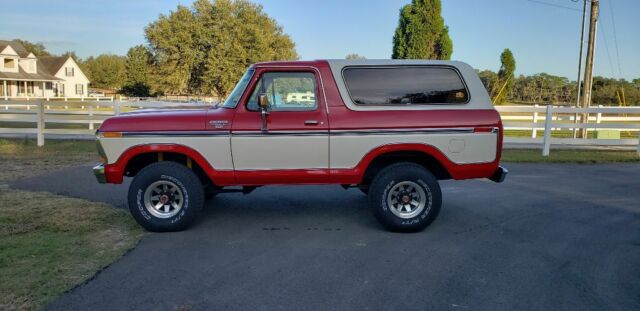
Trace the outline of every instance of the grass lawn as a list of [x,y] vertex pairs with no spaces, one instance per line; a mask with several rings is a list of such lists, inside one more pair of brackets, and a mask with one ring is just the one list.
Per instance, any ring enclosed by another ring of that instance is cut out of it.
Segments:
[[556,163],[579,163],[583,164],[596,163],[607,163],[630,162],[640,162],[640,156],[634,151],[615,151],[593,150],[551,150],[549,157],[543,157],[540,149],[504,149],[502,155],[503,162]]
[[79,140],[46,140],[44,147],[38,147],[33,139],[0,139],[0,184],[4,181],[25,177],[32,176],[70,166],[98,162],[99,157],[96,150],[96,146],[94,141]]
[[143,232],[126,211],[113,208],[108,205],[41,192],[15,191],[1,184],[22,177],[33,176],[68,166],[96,162],[95,142],[89,141],[70,141],[48,140],[44,147],[36,147],[34,140],[16,140],[0,139],[0,310],[29,310],[38,309],[51,300],[77,285],[92,277],[103,268],[116,260],[137,243]]
[[46,303],[59,295],[90,278],[97,272],[117,259],[130,249],[135,246],[142,234],[142,230],[125,211],[115,209],[109,205],[64,197],[42,192],[27,192],[3,189],[0,193],[0,260],[0,310],[29,310],[38,309]]

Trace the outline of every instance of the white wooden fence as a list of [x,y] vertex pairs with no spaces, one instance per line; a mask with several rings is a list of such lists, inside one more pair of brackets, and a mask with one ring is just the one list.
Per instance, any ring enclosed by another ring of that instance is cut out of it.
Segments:
[[[0,134],[36,134],[38,147],[44,145],[44,134],[50,134],[63,135],[72,137],[76,136],[81,137],[95,134],[95,129],[107,118],[126,112],[143,109],[189,109],[204,108],[210,106],[201,103],[167,102],[141,101],[132,102],[122,101],[103,101],[99,100],[87,101],[75,101],[71,100],[65,101],[50,101],[42,100],[38,101],[33,99],[28,101],[0,101]],[[56,124],[58,128],[48,128],[45,124]]]
[[[552,144],[571,145],[614,146],[636,146],[640,155],[640,107],[601,107],[584,109],[572,107],[544,106],[534,106],[497,106],[496,108],[501,114],[505,130],[530,131],[529,137],[521,137],[505,136],[505,143],[518,144],[536,144],[542,147],[543,155],[548,155]],[[97,127],[107,118],[121,113],[139,109],[172,109],[177,108],[188,109],[208,107],[210,103],[196,102],[173,102],[148,100],[132,101],[114,100],[111,96],[94,98],[40,99],[0,101],[0,134],[36,134],[39,147],[44,145],[44,134],[55,134],[68,136],[93,135]],[[585,129],[590,132],[605,130],[621,131],[635,134],[634,138],[618,139],[594,139],[560,138],[552,137],[552,133],[561,131]],[[583,113],[588,115],[587,123],[581,123]],[[544,130],[543,138],[537,137],[537,130]],[[46,127],[55,124],[57,128]]]
[[[548,155],[552,144],[598,146],[637,146],[637,150],[640,155],[640,106],[630,107],[605,107],[581,108],[561,106],[543,106],[535,105],[533,106],[495,106],[502,118],[504,129],[509,130],[531,131],[530,137],[517,137],[505,136],[505,143],[524,144],[541,144],[544,156]],[[564,130],[579,131],[584,128],[587,132],[596,132],[605,130],[622,132],[635,133],[635,138],[618,139],[576,138],[552,138],[552,132]],[[537,130],[545,130],[542,138],[537,138]],[[583,117],[587,122],[583,123]]]

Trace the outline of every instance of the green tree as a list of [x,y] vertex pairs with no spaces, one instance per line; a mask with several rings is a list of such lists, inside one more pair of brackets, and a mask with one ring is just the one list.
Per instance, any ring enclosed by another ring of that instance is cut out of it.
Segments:
[[51,56],[51,53],[47,51],[46,47],[41,43],[33,43],[26,40],[16,39],[13,40],[13,41],[21,43],[25,48],[27,51],[33,53],[35,57],[46,56]]
[[147,48],[142,45],[138,45],[129,49],[125,63],[125,84],[122,89],[122,92],[130,96],[141,96],[145,97],[150,95],[149,78],[150,60],[151,56]]
[[109,54],[103,54],[96,57],[90,57],[84,62],[85,72],[91,82],[91,87],[111,89],[118,90],[124,85],[125,79],[125,57]]
[[367,58],[365,57],[355,53],[351,53],[351,54],[346,55],[345,59],[350,60],[363,60]]
[[504,103],[513,85],[514,74],[516,67],[516,62],[514,57],[512,53],[509,49],[504,49],[500,57],[501,63],[501,67],[498,73],[498,87],[493,89],[494,93],[493,98],[494,103],[498,105]]
[[145,32],[150,48],[154,77],[154,89],[162,93],[171,94],[193,94],[226,96],[249,65],[256,62],[274,60],[289,60],[297,58],[294,43],[276,22],[264,13],[262,7],[244,0],[196,0],[190,8],[180,6],[168,15],[164,15],[146,27]]
[[400,11],[399,22],[394,35],[393,42],[393,48],[392,59],[435,59],[446,60],[450,59],[453,49],[453,44],[448,33],[448,28],[444,23],[441,13],[441,0],[412,0],[412,3],[404,6]]
[[80,64],[81,63],[83,63],[83,60],[79,57],[77,55],[75,51],[67,51],[60,55],[61,56],[66,57],[70,57],[74,59],[74,61],[75,61]]
[[496,87],[498,79],[498,74],[490,70],[484,70],[478,72],[478,75],[486,89],[489,94],[493,94],[493,89]]

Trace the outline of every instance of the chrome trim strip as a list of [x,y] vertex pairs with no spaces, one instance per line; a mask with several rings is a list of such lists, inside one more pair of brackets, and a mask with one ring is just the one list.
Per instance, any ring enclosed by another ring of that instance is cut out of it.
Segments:
[[249,136],[253,137],[262,136],[322,136],[326,135],[335,136],[362,135],[386,135],[409,134],[449,134],[470,133],[474,133],[474,128],[419,128],[417,129],[378,129],[356,130],[320,130],[310,131],[306,130],[298,131],[268,131],[264,132],[260,131],[235,131],[230,134],[233,136]]
[[124,137],[147,137],[168,136],[229,136],[231,132],[227,131],[155,131],[153,132],[123,132],[122,135]]
[[231,133],[232,136],[249,137],[275,136],[325,136],[329,135],[328,130],[320,130],[316,131],[268,131],[264,132],[260,131],[236,131]]
[[333,130],[329,133],[334,136],[351,135],[384,135],[407,134],[443,134],[466,133],[474,133],[474,128],[420,128],[418,129],[383,129],[361,130]]
[[[169,131],[141,132],[122,132],[123,137],[146,137],[169,136],[262,136],[321,136],[328,135],[335,136],[358,135],[385,135],[408,134],[447,134],[474,133],[474,128],[417,128],[413,129],[374,129],[352,130],[300,130],[278,131],[268,131],[264,132],[260,131]],[[493,133],[497,133],[494,129]]]

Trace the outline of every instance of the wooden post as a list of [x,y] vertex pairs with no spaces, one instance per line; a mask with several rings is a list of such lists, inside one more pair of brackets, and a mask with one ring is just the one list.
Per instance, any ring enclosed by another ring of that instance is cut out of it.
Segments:
[[120,105],[121,103],[120,101],[116,101],[115,103],[114,101],[113,107],[114,111],[114,115],[116,115],[116,116],[120,114],[120,107],[121,109]]
[[89,122],[89,129],[92,130],[94,129],[93,114],[93,106],[94,105],[90,104],[88,106],[88,113],[91,119]]
[[532,138],[536,138],[537,136],[537,125],[534,124],[537,123],[538,119],[538,114],[537,109],[539,106],[540,105],[536,104],[534,106],[535,111],[534,109],[533,116],[533,120],[534,126],[532,130],[531,137]]
[[7,81],[5,80],[3,80],[3,91],[4,99],[7,100],[8,100],[8,94]]
[[638,144],[637,149],[637,153],[640,157],[640,130],[638,133]]
[[542,155],[545,156],[549,156],[550,150],[551,136],[552,114],[552,106],[549,104],[546,108],[545,123],[545,127],[543,143],[543,150]]
[[44,141],[45,119],[45,115],[44,106],[41,100],[39,103],[38,101],[37,118],[37,146],[41,146],[40,147],[44,145]]
[[[601,123],[602,113],[599,111],[596,115],[596,123],[599,124]],[[598,108],[603,108],[603,106],[602,105],[598,105]]]

